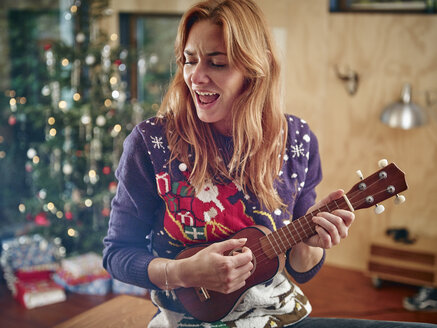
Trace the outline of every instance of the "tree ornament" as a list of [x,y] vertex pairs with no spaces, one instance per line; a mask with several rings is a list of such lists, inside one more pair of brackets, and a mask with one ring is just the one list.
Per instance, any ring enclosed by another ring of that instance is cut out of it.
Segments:
[[8,124],[12,126],[16,124],[17,120],[15,116],[14,115],[10,115],[8,119]]
[[50,224],[49,219],[48,221],[46,213],[42,212],[39,212],[35,217],[34,221],[36,225],[43,226],[49,226]]
[[85,63],[89,66],[93,65],[96,61],[96,59],[94,55],[92,54],[88,54],[90,55],[87,55],[85,59]]
[[27,157],[30,159],[34,158],[33,157],[37,155],[37,153],[35,149],[33,148],[29,148],[27,152]]
[[71,164],[69,163],[65,163],[62,168],[63,173],[66,175],[71,175],[73,171],[73,168]]
[[79,43],[83,43],[85,41],[86,37],[84,33],[83,32],[79,32],[76,36],[76,41]]

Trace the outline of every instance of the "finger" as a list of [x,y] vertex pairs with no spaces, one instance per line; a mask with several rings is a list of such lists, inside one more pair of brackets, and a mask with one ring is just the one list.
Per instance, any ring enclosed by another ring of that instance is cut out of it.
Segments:
[[232,238],[227,240],[220,242],[215,243],[210,246],[213,250],[221,254],[225,253],[225,252],[236,248],[240,248],[243,247],[247,240],[247,238],[243,238],[235,239]]
[[323,228],[320,226],[316,226],[316,230],[318,238],[318,243],[314,246],[325,248],[323,249],[328,249],[332,247],[333,246],[331,237],[327,231]]
[[342,218],[343,221],[346,226],[349,227],[351,226],[355,218],[355,214],[353,212],[346,210],[336,210],[331,213]]
[[332,214],[328,213],[319,213],[319,216],[313,218],[313,222],[315,222],[318,226],[322,228],[328,233],[333,244],[335,245],[339,243],[341,238],[347,237],[347,229],[343,222],[341,218]]
[[253,258],[252,252],[249,248],[245,247],[244,246],[241,252],[234,253],[234,255],[232,258],[233,264],[235,268],[240,268],[238,267],[244,266],[251,262]]

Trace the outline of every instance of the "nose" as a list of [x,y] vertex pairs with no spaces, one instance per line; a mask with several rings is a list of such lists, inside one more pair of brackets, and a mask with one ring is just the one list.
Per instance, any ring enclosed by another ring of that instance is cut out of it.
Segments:
[[197,63],[193,69],[192,73],[191,78],[192,83],[197,85],[204,84],[209,82],[209,78],[208,74],[207,69],[204,64],[200,62],[201,63]]

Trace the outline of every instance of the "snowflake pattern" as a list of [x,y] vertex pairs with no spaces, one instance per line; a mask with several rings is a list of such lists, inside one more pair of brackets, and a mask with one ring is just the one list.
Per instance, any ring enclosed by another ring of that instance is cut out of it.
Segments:
[[300,145],[291,146],[292,157],[294,158],[297,157],[304,156],[304,148],[302,143],[298,144]]
[[151,136],[150,138],[152,139],[153,147],[153,148],[162,149],[160,148],[164,149],[162,138],[163,137],[155,137]]

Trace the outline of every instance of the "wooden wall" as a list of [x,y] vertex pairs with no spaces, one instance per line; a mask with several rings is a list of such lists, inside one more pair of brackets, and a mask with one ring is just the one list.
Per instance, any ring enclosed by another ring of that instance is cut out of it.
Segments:
[[[329,14],[327,0],[256,0],[265,13],[275,35],[279,41],[284,74],[286,111],[300,116],[309,122],[319,139],[324,173],[324,179],[317,190],[320,197],[337,188],[348,189],[359,180],[354,171],[360,169],[365,176],[377,170],[377,161],[382,158],[395,162],[406,174],[410,189],[403,194],[407,197],[407,203],[395,207],[389,199],[384,204],[387,210],[377,217],[370,208],[356,213],[357,219],[350,231],[349,237],[338,246],[328,251],[328,263],[340,266],[364,270],[366,266],[367,252],[371,238],[384,232],[387,227],[406,227],[414,234],[437,238],[437,175],[435,171],[437,156],[437,105],[433,106],[434,120],[424,127],[409,131],[392,130],[379,122],[379,115],[385,105],[398,100],[403,83],[408,82],[412,84],[414,101],[426,107],[425,92],[429,90],[437,101],[437,15],[389,14]],[[112,8],[117,12],[181,12],[197,1],[155,0],[132,0],[118,1],[112,0]],[[360,77],[358,91],[353,97],[348,94],[343,83],[335,76],[335,65],[342,70],[348,67],[356,71]],[[111,32],[116,32],[119,25],[115,15],[107,21],[107,29]]]

